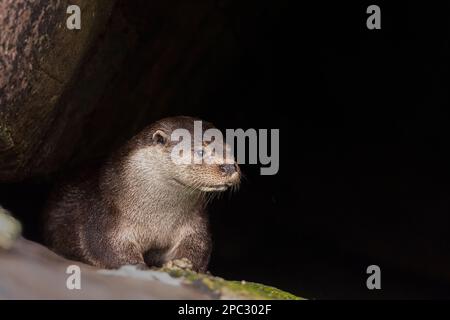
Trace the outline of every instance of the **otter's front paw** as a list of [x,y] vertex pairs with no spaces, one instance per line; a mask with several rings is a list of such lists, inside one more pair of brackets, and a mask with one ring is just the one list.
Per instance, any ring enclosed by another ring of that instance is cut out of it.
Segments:
[[176,259],[166,262],[163,266],[163,268],[175,269],[188,270],[192,270],[193,268],[193,264],[190,260],[186,258],[181,258],[183,259]]

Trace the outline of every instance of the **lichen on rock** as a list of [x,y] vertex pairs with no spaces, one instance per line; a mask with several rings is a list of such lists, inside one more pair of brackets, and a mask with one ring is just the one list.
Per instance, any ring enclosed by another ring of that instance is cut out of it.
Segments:
[[208,274],[199,273],[192,271],[192,263],[188,260],[184,258],[170,261],[161,268],[152,268],[148,270],[141,270],[133,266],[124,266],[116,270],[98,270],[99,273],[105,275],[127,277],[150,281],[156,281],[173,286],[187,285],[197,291],[205,293],[213,299],[233,299],[278,300],[304,300],[294,295],[276,288],[257,283],[244,281],[231,281]]
[[21,224],[9,214],[10,213],[0,206],[0,249],[10,249],[13,245],[15,240],[18,238],[21,233]]
[[196,273],[188,268],[179,267],[182,266],[189,266],[189,264],[181,260],[181,263],[177,261],[173,261],[163,266],[160,270],[166,272],[173,277],[182,279],[184,283],[208,292],[216,299],[239,299],[272,300],[304,300],[304,299],[273,287],[257,283],[244,281],[232,281],[207,274]]

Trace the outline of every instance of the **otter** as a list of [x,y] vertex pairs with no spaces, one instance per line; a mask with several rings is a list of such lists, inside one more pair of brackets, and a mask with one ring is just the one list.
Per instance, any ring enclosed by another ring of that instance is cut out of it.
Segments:
[[[213,196],[228,189],[237,187],[241,178],[240,168],[234,160],[222,162],[223,156],[210,150],[207,143],[202,143],[199,150],[192,148],[192,154],[202,159],[207,157],[214,160],[208,162],[180,164],[173,161],[170,154],[176,144],[171,139],[171,134],[176,129],[185,129],[192,133],[194,129],[194,121],[201,121],[197,118],[178,116],[163,119],[151,124],[113,153],[100,165],[79,172],[57,184],[50,197],[44,213],[44,237],[46,245],[55,252],[67,258],[102,268],[115,269],[123,265],[135,265],[139,268],[159,267],[168,262],[184,258],[190,260],[193,271],[206,272],[211,252],[211,238],[206,207]],[[210,123],[202,121],[202,131],[215,127]],[[222,142],[223,149],[230,151],[230,146]]]

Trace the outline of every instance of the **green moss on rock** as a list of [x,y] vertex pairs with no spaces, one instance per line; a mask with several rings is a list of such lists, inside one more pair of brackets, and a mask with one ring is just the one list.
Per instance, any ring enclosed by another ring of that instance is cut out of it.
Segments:
[[273,287],[251,282],[241,281],[229,281],[222,278],[210,275],[197,273],[192,271],[178,268],[168,268],[166,267],[161,269],[173,277],[179,278],[183,278],[185,283],[192,285],[211,292],[216,298],[225,299],[244,299],[267,300],[304,300],[304,299]]

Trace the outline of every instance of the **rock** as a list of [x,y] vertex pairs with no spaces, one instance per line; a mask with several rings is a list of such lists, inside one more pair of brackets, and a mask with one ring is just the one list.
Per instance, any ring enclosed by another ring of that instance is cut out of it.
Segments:
[[109,17],[114,0],[75,0],[70,3],[79,5],[82,10],[82,29],[70,32],[66,27],[67,10],[68,2],[60,0],[54,1],[38,0],[34,1],[22,0],[0,0],[0,26],[2,34],[0,38],[0,64],[2,72],[0,74],[0,180],[19,180],[29,173],[37,159],[46,155],[41,148],[59,112],[57,106],[62,96],[68,89],[84,57]]
[[[0,251],[0,300],[5,299],[211,299],[210,295],[201,292],[178,281],[170,282],[157,277],[148,277],[130,276],[130,270],[109,270],[105,272],[84,264],[68,260],[58,256],[39,244],[20,238],[9,251]],[[65,273],[69,265],[76,265],[80,267],[81,273],[81,289],[69,290],[66,286],[66,282],[70,274]],[[133,271],[138,274],[145,271]]]
[[189,284],[197,288],[203,292],[209,292],[213,295],[215,299],[232,300],[238,299],[259,300],[304,300],[304,299],[289,293],[270,286],[267,286],[262,284],[244,281],[232,281],[206,274],[198,273],[176,266],[172,268],[163,267],[161,270],[166,272],[173,277],[182,279],[185,284]]
[[[139,270],[132,266],[124,266],[117,270],[102,270],[81,263],[68,260],[58,256],[46,248],[34,242],[19,238],[9,251],[0,251],[0,299],[166,299],[300,299],[293,295],[274,288],[250,282],[230,281],[204,274],[199,274],[189,270],[180,268],[178,262],[160,269],[144,270]],[[72,265],[79,266],[81,278],[81,289],[69,290],[66,285],[67,280],[72,274],[67,272],[67,268]],[[182,260],[184,266],[188,265]]]
[[21,233],[21,224],[9,214],[10,213],[0,206],[0,249],[4,249],[8,250],[12,247],[15,241]]

